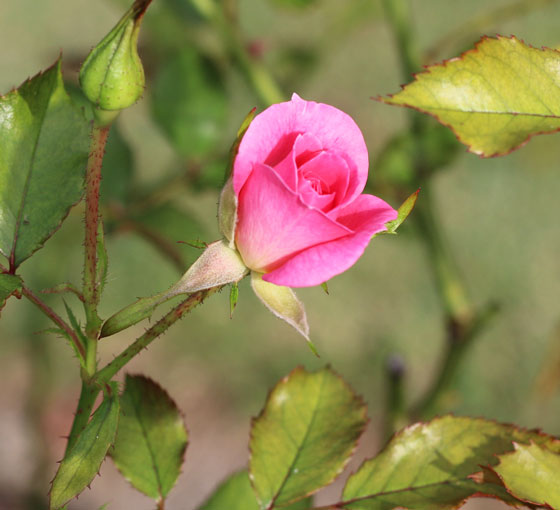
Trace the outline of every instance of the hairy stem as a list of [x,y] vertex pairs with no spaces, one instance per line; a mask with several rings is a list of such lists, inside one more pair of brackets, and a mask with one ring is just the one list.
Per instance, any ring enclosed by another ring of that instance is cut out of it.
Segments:
[[84,306],[86,314],[86,335],[88,342],[86,356],[86,370],[90,376],[96,371],[97,339],[101,322],[97,312],[99,297],[97,277],[97,242],[99,226],[99,194],[101,178],[101,169],[110,126],[99,127],[94,125],[92,132],[90,152],[86,172],[86,196],[85,219],[85,250],[83,284],[83,290]]
[[190,294],[188,298],[175,307],[150,328],[141,336],[123,351],[112,361],[94,375],[93,379],[100,384],[109,382],[116,373],[123,367],[134,357],[149,345],[155,339],[167,331],[167,329],[189,312],[195,307],[203,302],[205,298],[220,290],[224,285],[220,285],[212,288],[203,290]]
[[74,345],[76,350],[85,362],[86,356],[86,349],[82,342],[73,329],[53,310],[29,289],[25,287],[22,287],[22,294],[34,304],[58,326],[62,330],[66,333],[70,340]]

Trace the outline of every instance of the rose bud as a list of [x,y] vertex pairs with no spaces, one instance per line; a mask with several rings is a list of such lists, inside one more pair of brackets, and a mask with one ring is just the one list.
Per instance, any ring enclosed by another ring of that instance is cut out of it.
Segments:
[[374,235],[387,230],[386,223],[397,219],[397,211],[378,197],[362,193],[368,177],[368,154],[362,133],[351,117],[332,106],[303,100],[294,93],[291,101],[273,105],[255,117],[246,130],[238,146],[233,165],[232,177],[225,186],[220,207],[220,224],[223,232],[239,252],[244,263],[252,272],[253,289],[261,299],[275,314],[289,322],[307,337],[308,329],[303,307],[289,287],[305,287],[319,285],[350,268],[359,258]]
[[112,120],[119,111],[132,105],[139,99],[144,90],[145,80],[143,67],[137,51],[137,44],[140,26],[145,11],[152,0],[136,0],[132,6],[115,26],[98,45],[94,47],[84,62],[80,71],[79,79],[81,87],[85,95],[96,107],[95,114],[102,125],[105,119]]

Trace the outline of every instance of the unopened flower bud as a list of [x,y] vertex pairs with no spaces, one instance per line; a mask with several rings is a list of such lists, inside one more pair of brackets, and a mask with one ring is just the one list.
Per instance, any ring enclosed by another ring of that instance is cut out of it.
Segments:
[[136,0],[133,5],[109,33],[90,53],[82,66],[79,78],[82,89],[86,97],[101,111],[117,111],[127,108],[136,102],[143,93],[145,82],[144,70],[137,51],[137,44],[140,26],[143,15],[151,0]]

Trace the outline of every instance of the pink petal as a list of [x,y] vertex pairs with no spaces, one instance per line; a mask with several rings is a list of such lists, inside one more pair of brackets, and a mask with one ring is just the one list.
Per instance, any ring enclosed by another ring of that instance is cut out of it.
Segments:
[[352,193],[344,202],[348,202],[361,193],[366,183],[368,170],[368,158],[367,149],[361,131],[351,117],[345,113],[329,105],[305,101],[294,94],[291,101],[273,105],[257,116],[250,125],[242,140],[234,165],[234,190],[238,195],[249,176],[255,163],[263,163],[273,167],[284,160],[298,135],[309,133],[318,140],[322,149],[336,151],[348,164],[353,181],[351,185]]
[[[334,153],[329,151],[322,152],[307,162],[298,169],[299,180],[311,178],[315,177],[321,181],[326,189],[323,194],[330,194],[334,193],[336,197],[333,205],[339,205],[346,196],[349,182],[349,170],[348,165],[343,158]],[[301,183],[298,190],[302,190]]]
[[321,211],[309,207],[302,202],[299,196],[290,189],[271,167],[261,164],[256,164],[239,195],[238,220],[235,242],[246,265],[251,269],[262,272],[273,269],[295,253],[319,243],[339,238],[348,234],[351,230],[330,219]]
[[304,287],[318,285],[347,270],[360,258],[373,235],[385,229],[386,222],[396,219],[398,212],[378,197],[370,195],[360,195],[352,204],[341,210],[338,221],[355,231],[344,237],[311,247],[288,259],[285,263],[263,276],[263,280],[279,285],[291,287]]
[[297,192],[301,198],[302,201],[307,205],[325,212],[332,209],[332,204],[336,197],[335,193],[325,194],[320,194],[314,189],[309,181],[303,180],[300,179],[299,187]]

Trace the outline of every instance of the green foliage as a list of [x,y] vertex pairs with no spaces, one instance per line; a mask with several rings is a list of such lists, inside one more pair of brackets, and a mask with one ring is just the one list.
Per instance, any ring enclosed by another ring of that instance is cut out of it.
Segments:
[[89,143],[89,130],[87,122],[74,106],[63,86],[60,59],[54,66],[24,83],[17,89],[0,98],[0,252],[9,258],[12,268],[16,268],[45,242],[58,228],[70,209],[82,196],[84,170],[87,162]]
[[214,149],[222,134],[222,129],[227,113],[227,104],[224,85],[217,70],[210,61],[202,57],[190,47],[185,47],[177,54],[163,64],[153,85],[152,107],[155,119],[178,151],[182,156],[196,158],[207,154]]
[[187,444],[187,432],[179,411],[175,403],[163,389],[152,380],[142,376],[127,375],[125,389],[121,397],[121,410],[117,437],[111,455],[117,467],[123,475],[134,487],[148,496],[158,501],[164,499],[175,484],[179,474]]
[[[198,510],[260,510],[246,470],[243,470],[231,476],[220,485],[204,505]],[[307,498],[283,508],[287,510],[309,510],[312,506],[312,502],[311,498]]]
[[109,448],[114,443],[119,417],[119,402],[116,383],[111,383],[109,391],[85,428],[78,437],[74,445],[67,453],[61,464],[53,481],[50,496],[50,510],[59,509],[69,501],[81,493],[86,486],[90,483],[98,472]]
[[[522,501],[543,506],[547,505],[552,508],[560,508],[560,455],[548,449],[537,444],[524,445],[515,443],[515,452],[500,456],[500,464],[493,469],[498,474],[509,492]],[[556,452],[560,451],[560,446],[556,445]]]
[[413,510],[438,509],[452,509],[474,494],[494,496],[507,502],[519,503],[499,484],[490,482],[478,483],[469,477],[481,470],[481,466],[494,466],[497,462],[496,455],[512,451],[512,441],[530,442],[560,448],[554,438],[535,431],[530,431],[481,419],[446,416],[425,424],[417,423],[399,432],[377,456],[363,463],[359,470],[349,478],[343,493],[343,508],[357,510],[385,510],[401,507]]
[[560,127],[560,52],[547,48],[539,49],[531,47],[514,37],[509,38],[499,37],[495,38],[483,38],[474,49],[465,53],[459,58],[449,60],[440,65],[431,66],[424,72],[417,75],[416,80],[391,97],[381,99],[386,103],[410,107],[432,115],[442,123],[452,128],[461,142],[469,146],[470,151],[485,157],[503,155],[517,148],[535,134],[557,131]]
[[7,299],[13,294],[21,288],[23,282],[19,276],[7,274],[0,274],[0,311],[4,306]]
[[312,374],[299,367],[285,378],[273,389],[261,414],[253,422],[250,445],[251,454],[250,467],[252,482],[262,509],[285,505],[303,498],[329,483],[341,472],[348,461],[367,422],[365,405],[337,374],[326,368]]

